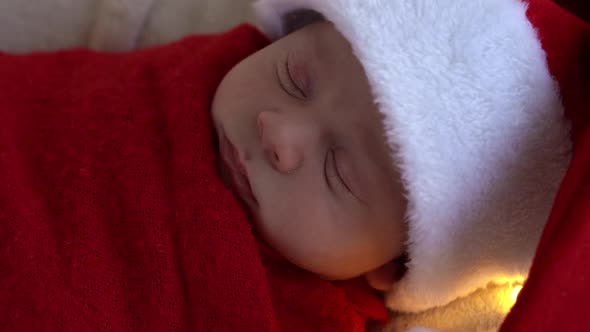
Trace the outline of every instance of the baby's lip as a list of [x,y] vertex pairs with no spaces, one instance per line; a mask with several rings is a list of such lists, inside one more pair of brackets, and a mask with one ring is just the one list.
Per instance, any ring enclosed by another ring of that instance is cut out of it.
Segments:
[[242,199],[248,204],[252,206],[259,205],[253,193],[248,177],[247,171],[240,159],[238,151],[222,131],[220,137],[220,150],[222,159],[229,171],[232,184],[234,188]]

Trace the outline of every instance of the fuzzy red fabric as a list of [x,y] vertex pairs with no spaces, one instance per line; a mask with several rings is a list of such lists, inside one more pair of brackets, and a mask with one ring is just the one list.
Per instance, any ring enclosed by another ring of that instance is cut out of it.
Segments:
[[590,309],[587,302],[590,297],[590,116],[590,25],[584,22],[547,0],[530,0],[528,14],[530,20],[539,32],[540,40],[546,52],[551,72],[558,80],[566,112],[573,125],[572,136],[575,145],[573,159],[557,196],[556,201],[538,247],[529,277],[515,305],[503,324],[501,331],[507,332],[518,331],[588,331],[590,324]]
[[127,54],[103,54],[80,50],[22,56],[0,54],[0,330],[5,331],[362,331],[368,319],[384,319],[387,315],[380,301],[360,282],[335,285],[288,265],[256,241],[245,211],[216,174],[216,145],[209,110],[214,91],[227,71],[245,57],[266,45],[269,41],[252,27],[242,26],[223,35],[191,37],[171,45]]

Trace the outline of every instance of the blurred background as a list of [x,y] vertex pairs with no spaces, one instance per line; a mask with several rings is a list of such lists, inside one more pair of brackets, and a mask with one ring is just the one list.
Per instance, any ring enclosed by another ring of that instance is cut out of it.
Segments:
[[35,51],[85,47],[107,51],[123,51],[170,42],[194,33],[220,32],[229,29],[242,22],[253,22],[253,15],[251,7],[252,0],[0,0],[0,51],[16,53],[24,53]]

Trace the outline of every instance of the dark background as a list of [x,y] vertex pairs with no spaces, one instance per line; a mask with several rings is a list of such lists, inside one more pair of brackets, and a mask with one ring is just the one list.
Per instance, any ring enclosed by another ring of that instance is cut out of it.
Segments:
[[590,22],[590,0],[554,0],[555,3],[566,9],[585,21]]

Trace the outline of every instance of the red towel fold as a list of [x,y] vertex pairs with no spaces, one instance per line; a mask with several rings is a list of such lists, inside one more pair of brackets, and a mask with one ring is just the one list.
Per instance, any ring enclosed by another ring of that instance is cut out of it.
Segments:
[[362,330],[367,319],[384,319],[383,305],[359,282],[335,285],[292,267],[259,246],[242,207],[218,177],[215,166],[217,156],[209,111],[211,99],[220,80],[232,66],[267,43],[266,38],[247,25],[220,36],[195,36],[171,45],[127,54],[103,54],[80,50],[22,56],[0,55],[0,331],[267,331],[292,330],[351,331]]
[[512,311],[505,320],[501,330],[506,332],[519,331],[551,332],[556,331],[588,331],[590,327],[590,308],[587,303],[590,296],[590,37],[590,24],[578,19],[549,1],[530,1],[528,15],[534,25],[540,29],[541,41],[546,51],[550,70],[559,82],[566,113],[572,121],[572,135],[575,145],[573,158],[558,194],[550,217],[545,228],[527,281]]

